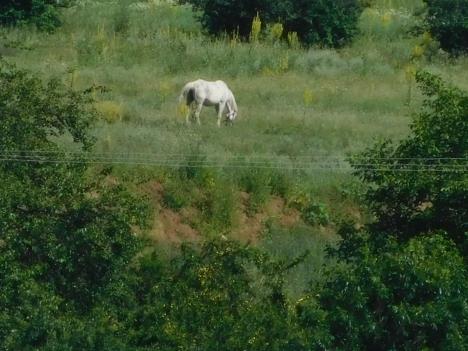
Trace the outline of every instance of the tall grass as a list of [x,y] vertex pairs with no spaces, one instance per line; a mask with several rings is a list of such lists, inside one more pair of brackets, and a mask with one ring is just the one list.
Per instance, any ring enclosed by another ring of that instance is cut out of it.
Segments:
[[[214,39],[203,35],[199,24],[189,6],[176,6],[168,1],[153,1],[139,2],[127,1],[82,1],[63,13],[64,27],[54,34],[39,33],[29,29],[2,29],[3,44],[0,49],[8,60],[47,76],[58,76],[79,89],[94,84],[106,86],[110,91],[96,96],[108,117],[95,130],[98,142],[96,151],[171,153],[186,153],[189,145],[197,144],[203,154],[215,154],[255,156],[261,154],[291,156],[310,154],[333,154],[342,155],[362,149],[374,139],[384,137],[397,138],[406,134],[411,112],[418,107],[418,94],[412,94],[413,105],[407,106],[408,86],[405,70],[421,38],[409,33],[417,18],[416,13],[423,1],[376,0],[362,15],[360,22],[361,33],[350,47],[338,51],[314,48],[304,49],[276,40],[258,40],[254,43],[244,43],[229,37]],[[215,112],[206,107],[202,113],[202,127],[187,127],[177,107],[177,96],[184,82],[199,78],[226,80],[236,95],[240,108],[239,118],[233,128],[215,129]],[[418,64],[436,71],[466,86],[467,59],[462,58],[450,66],[437,60],[429,63],[422,59]]]
[[[363,13],[360,23],[361,33],[352,46],[339,51],[332,50],[291,48],[285,43],[266,41],[244,43],[229,38],[215,39],[204,36],[190,8],[186,6],[174,6],[169,2],[87,1],[63,12],[65,26],[52,35],[25,29],[2,29],[5,45],[1,49],[9,60],[47,76],[58,76],[80,89],[95,84],[106,86],[111,92],[97,96],[98,100],[112,102],[119,107],[118,118],[111,118],[113,123],[102,123],[95,131],[98,141],[97,150],[136,152],[182,152],[188,143],[199,143],[203,153],[256,155],[343,154],[361,149],[373,139],[380,137],[400,137],[406,133],[411,111],[406,105],[408,84],[405,78],[405,68],[420,38],[407,34],[416,19],[414,12],[421,2],[382,1]],[[186,127],[182,116],[177,111],[177,96],[183,83],[200,77],[226,80],[236,95],[240,108],[239,119],[233,128],[215,129],[213,109],[205,108],[202,114],[202,127]],[[452,76],[460,82],[466,75],[466,58],[451,67],[434,63],[431,68],[449,76],[452,70],[462,74]],[[313,96],[312,101],[304,96]]]
[[[408,112],[404,105],[406,94],[403,65],[410,57],[415,40],[407,45],[401,37],[389,46],[388,41],[403,25],[392,18],[396,28],[382,32],[363,15],[360,27],[368,27],[354,47],[341,51],[312,49],[308,50],[286,48],[286,44],[280,45],[239,43],[226,40],[213,40],[200,34],[200,28],[189,8],[170,5],[146,3],[123,7],[122,3],[90,2],[65,12],[65,27],[55,35],[13,31],[6,33],[9,40],[27,43],[31,50],[18,50],[8,57],[21,65],[40,71],[45,75],[62,75],[66,80],[68,71],[72,69],[76,72],[75,85],[81,88],[93,83],[106,85],[112,92],[101,98],[121,103],[126,113],[120,123],[105,127],[97,133],[109,134],[119,141],[114,145],[136,151],[147,145],[157,152],[161,146],[159,134],[171,135],[172,142],[178,145],[177,134],[184,133],[183,119],[176,113],[176,97],[181,86],[185,81],[201,77],[227,80],[238,97],[241,111],[238,125],[233,130],[216,132],[205,125],[212,124],[214,113],[207,108],[203,113],[204,130],[190,129],[190,133],[202,136],[206,147],[219,150],[230,149],[234,152],[280,152],[284,150],[293,154],[315,152],[342,153],[360,148],[375,136],[398,136],[405,132]],[[307,107],[303,100],[305,90],[311,90],[317,99]],[[359,40],[366,37],[373,39],[374,47],[361,48]],[[151,147],[142,129],[155,134]],[[127,143],[120,141],[120,133],[126,134]],[[236,143],[241,133],[246,136],[241,143]]]

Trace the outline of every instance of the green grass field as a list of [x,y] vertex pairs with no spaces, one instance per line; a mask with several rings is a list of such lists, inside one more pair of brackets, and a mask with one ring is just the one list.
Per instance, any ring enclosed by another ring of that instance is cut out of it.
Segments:
[[[309,248],[313,257],[291,274],[292,293],[303,288],[302,275],[310,277],[311,266],[317,271],[324,259],[323,246],[331,240],[325,233],[333,233],[333,225],[324,231],[323,226],[298,222],[285,228],[262,226],[275,215],[259,216],[254,223],[242,217],[245,211],[251,218],[273,199],[284,199],[285,206],[280,215],[288,216],[307,202],[323,203],[333,220],[345,213],[359,212],[349,195],[358,184],[351,174],[333,170],[293,170],[302,156],[343,156],[360,151],[377,139],[384,138],[398,139],[408,134],[411,117],[420,107],[421,99],[413,80],[413,72],[419,68],[426,69],[463,88],[468,88],[468,58],[453,59],[438,51],[436,43],[426,34],[411,35],[407,32],[419,19],[414,15],[422,5],[421,0],[403,1],[379,0],[361,15],[360,32],[351,46],[338,50],[299,47],[270,39],[266,32],[258,43],[248,43],[229,37],[215,39],[206,37],[190,8],[163,1],[83,1],[63,12],[64,26],[52,34],[38,32],[30,28],[0,29],[0,52],[7,61],[37,73],[45,79],[57,77],[78,90],[94,85],[105,86],[108,91],[95,94],[97,108],[103,117],[94,130],[97,140],[94,152],[121,153],[129,156],[174,158],[191,156],[215,158],[222,163],[235,157],[252,162],[261,156],[267,159],[274,170],[237,167],[220,170],[198,169],[188,182],[183,172],[154,167],[118,167],[114,175],[137,186],[154,180],[164,188],[162,199],[153,190],[156,218],[169,224],[182,222],[207,235],[242,230],[242,226],[262,225],[255,235],[264,235],[263,248],[280,257],[290,257],[301,250]],[[199,78],[226,81],[237,97],[240,113],[233,127],[217,128],[214,108],[205,108],[202,113],[202,126],[187,126],[178,104],[179,93],[185,82]],[[278,173],[287,175],[287,185],[275,178]],[[249,194],[247,206],[241,202],[242,191]],[[163,212],[165,207],[177,213],[176,219]]]
[[[48,77],[59,77],[77,88],[84,88],[93,84],[106,86],[111,91],[95,96],[100,102],[99,107],[107,119],[95,130],[98,140],[97,151],[168,154],[187,154],[194,148],[205,155],[282,155],[290,157],[301,155],[342,155],[362,149],[374,139],[383,137],[398,138],[407,132],[411,113],[419,106],[419,97],[413,86],[410,104],[408,95],[411,82],[406,73],[413,50],[423,39],[419,37],[409,37],[404,33],[412,22],[411,11],[419,2],[382,1],[382,6],[366,10],[361,19],[361,33],[352,46],[339,51],[316,48],[307,49],[291,49],[284,43],[274,43],[266,40],[256,44],[243,43],[230,39],[211,39],[202,35],[200,27],[189,8],[157,2],[140,3],[87,1],[64,12],[65,25],[55,34],[45,34],[26,29],[3,30],[4,46],[1,51],[7,60]],[[202,113],[202,127],[186,127],[177,105],[177,97],[184,83],[199,78],[225,80],[236,94],[241,113],[233,128],[216,129],[214,110],[206,108]],[[439,73],[462,86],[467,84],[467,60],[463,58],[454,62],[432,53],[430,60],[423,57],[417,65]]]

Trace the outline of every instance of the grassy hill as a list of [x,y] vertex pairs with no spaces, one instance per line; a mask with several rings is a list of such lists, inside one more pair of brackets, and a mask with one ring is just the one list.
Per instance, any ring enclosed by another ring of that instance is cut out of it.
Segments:
[[[417,20],[412,13],[420,2],[381,1],[363,13],[360,25],[362,33],[352,46],[339,51],[316,48],[289,48],[286,43],[263,40],[259,43],[242,43],[234,39],[212,39],[204,36],[190,8],[159,1],[132,3],[124,1],[82,1],[76,6],[63,12],[65,26],[52,35],[25,29],[3,30],[4,44],[1,52],[8,60],[48,77],[58,76],[79,88],[94,84],[106,86],[110,91],[96,97],[103,102],[99,106],[109,123],[103,123],[96,131],[99,140],[98,150],[117,152],[188,153],[196,145],[202,154],[243,155],[282,155],[288,157],[319,154],[341,155],[363,149],[373,138],[384,137],[396,138],[405,134],[411,113],[418,103],[417,93],[413,90],[410,105],[408,93],[410,82],[407,73],[419,65],[436,71],[461,86],[466,86],[466,59],[448,63],[449,59],[427,49],[417,63],[410,63],[411,56],[422,47],[425,37],[412,37],[407,32]],[[184,82],[198,78],[223,79],[229,83],[239,102],[240,116],[234,128],[217,130],[214,121],[214,112],[209,109],[203,111],[202,128],[187,128],[177,107],[177,96]]]
[[[128,183],[148,198],[155,210],[154,226],[149,235],[162,242],[178,242],[206,236],[224,234],[246,241],[251,241],[280,256],[293,256],[307,247],[314,253],[307,264],[294,271],[295,289],[301,284],[301,271],[323,262],[323,246],[333,239],[334,223],[345,216],[352,216],[359,221],[365,221],[365,215],[353,201],[360,185],[349,172],[338,169],[318,170],[321,156],[343,157],[364,148],[377,138],[400,138],[407,134],[412,113],[420,107],[420,97],[413,80],[413,72],[420,67],[435,72],[462,88],[468,88],[468,62],[467,58],[452,59],[438,51],[436,43],[426,34],[408,34],[417,21],[422,1],[381,1],[364,11],[360,21],[360,33],[351,46],[340,50],[317,48],[302,48],[292,43],[277,41],[266,31],[258,43],[242,42],[231,36],[216,39],[205,36],[190,7],[175,5],[168,1],[81,1],[75,6],[63,11],[64,26],[53,34],[41,33],[27,27],[1,30],[0,52],[6,60],[35,72],[46,78],[57,77],[75,88],[86,88],[93,85],[106,87],[105,93],[95,92],[96,107],[103,115],[94,132],[98,142],[94,152],[157,164],[134,166],[115,166],[108,181]],[[187,126],[176,100],[184,83],[198,78],[225,80],[234,91],[241,112],[233,127],[216,128],[214,109],[205,108],[202,113],[202,126]],[[212,159],[217,167],[164,167],[164,162],[185,165],[198,160],[202,165]],[[96,166],[97,173],[105,170],[106,166]],[[307,168],[301,170],[305,159]]]

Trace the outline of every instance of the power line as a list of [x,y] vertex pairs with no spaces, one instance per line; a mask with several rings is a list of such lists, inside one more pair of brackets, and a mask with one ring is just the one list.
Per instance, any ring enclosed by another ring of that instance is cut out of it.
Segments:
[[[341,155],[319,154],[283,155],[274,154],[236,155],[222,154],[204,155],[197,153],[164,153],[163,155],[153,152],[115,152],[87,153],[80,151],[64,151],[42,150],[0,150],[0,156],[23,157],[44,157],[40,155],[59,155],[61,158],[66,156],[104,158],[116,158],[120,157],[131,158],[138,156],[155,159],[173,160],[186,159],[193,157],[199,157],[202,159],[217,158],[244,159],[262,159],[267,160],[290,159],[309,159],[332,160],[346,160],[348,157]],[[464,161],[468,162],[468,157],[367,157],[353,156],[350,158],[356,160],[363,159],[367,160],[398,161]]]
[[[207,168],[235,168],[239,169],[246,168],[293,170],[322,170],[350,172],[354,170],[344,157],[320,157],[316,159],[303,160],[298,161],[273,157],[262,159],[248,160],[236,158],[215,158],[203,157],[199,159],[191,159],[186,156],[180,157],[167,157],[167,155],[151,157],[127,157],[131,155],[140,155],[142,153],[122,154],[126,156],[115,157],[116,153],[96,154],[49,152],[38,152],[18,154],[14,152],[0,152],[0,162],[49,163],[78,163],[101,164],[146,165],[177,168],[184,167],[194,168],[198,167]],[[365,162],[357,162],[352,165],[360,170],[398,172],[460,172],[464,173],[468,171],[467,158],[384,158],[369,159],[365,158]],[[382,161],[391,161],[394,163],[370,162],[375,160]],[[407,161],[404,163],[395,161]]]

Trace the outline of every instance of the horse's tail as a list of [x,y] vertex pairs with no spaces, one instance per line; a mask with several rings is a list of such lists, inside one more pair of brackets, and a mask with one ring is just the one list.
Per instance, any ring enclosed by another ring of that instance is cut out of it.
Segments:
[[194,91],[192,85],[189,83],[188,82],[183,88],[179,97],[179,103],[181,103],[185,102],[186,105],[190,105],[194,100]]

